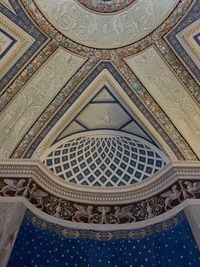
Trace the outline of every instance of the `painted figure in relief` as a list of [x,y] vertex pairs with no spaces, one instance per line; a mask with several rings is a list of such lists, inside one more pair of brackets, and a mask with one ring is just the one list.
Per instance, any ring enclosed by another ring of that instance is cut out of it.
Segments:
[[3,196],[11,196],[7,194],[7,193],[11,191],[11,192],[15,192],[14,196],[17,196],[18,194],[19,193],[27,187],[25,185],[24,187],[25,179],[20,179],[19,181],[10,179],[4,179],[4,181],[6,184],[7,185],[3,187],[0,192],[1,194],[2,192]]
[[189,181],[185,181],[184,183],[187,187],[186,186],[186,191],[191,194],[193,198],[196,198],[196,195],[194,194],[200,193],[200,182],[195,182],[193,183]]
[[133,221],[131,220],[136,221],[136,219],[133,215],[133,211],[132,213],[131,211],[133,207],[133,205],[127,205],[129,206],[122,207],[122,208],[118,206],[115,206],[115,216],[117,220],[117,223],[121,222],[120,221],[120,219],[128,219],[128,223],[129,222]]
[[97,124],[98,127],[98,123],[102,123],[100,122],[105,123],[111,123],[112,121],[113,116],[114,118],[113,114],[109,113],[111,112],[105,111],[105,114],[99,118],[95,119],[97,120],[90,122],[93,124]]
[[[74,0],[60,0],[56,2],[53,0],[38,1],[41,9],[45,15],[55,26],[60,31],[66,36],[75,41],[90,46],[108,47],[114,45],[115,47],[120,46],[127,45],[136,41],[149,33],[158,26],[173,6],[175,0],[152,0],[136,1],[136,4],[125,10],[122,10],[131,3],[125,0],[121,0],[119,5],[117,1],[96,1],[96,4],[89,0],[87,4],[86,4],[85,0],[80,0],[82,4],[87,6],[87,10],[80,5]],[[107,13],[114,11],[116,7],[123,11],[112,16]],[[102,14],[103,19],[100,18],[99,14],[95,14],[100,11],[108,15]],[[88,8],[97,11],[92,13]],[[128,0],[132,2],[136,0]]]
[[42,210],[43,210],[44,206],[44,203],[43,198],[48,196],[48,193],[47,193],[40,189],[39,190],[37,186],[34,182],[32,185],[32,187],[29,191],[30,196],[29,197],[29,201],[33,200],[32,199],[32,198],[36,200],[37,202],[37,204],[35,206]]
[[165,205],[164,207],[165,209],[166,212],[168,208],[173,208],[172,204],[171,206],[172,201],[177,200],[180,202],[181,202],[181,199],[180,199],[182,191],[177,189],[177,185],[175,185],[177,184],[173,185],[171,190],[168,191],[161,194],[161,197],[167,198],[165,200]]
[[93,218],[93,206],[89,205],[88,207],[80,206],[76,204],[74,204],[74,206],[77,210],[72,218],[72,222],[73,221],[83,222],[81,218],[85,218],[88,219],[88,223],[90,223],[92,218]]
[[28,129],[28,127],[43,109],[48,102],[51,98],[51,95],[54,89],[62,85],[66,79],[66,75],[70,75],[78,62],[71,54],[65,53],[63,55],[63,50],[59,50],[55,56],[49,60],[46,64],[37,75],[37,79],[33,78],[24,88],[23,92],[15,97],[10,105],[1,115],[0,120],[0,157],[8,157],[12,151],[16,142],[21,138],[23,133]]

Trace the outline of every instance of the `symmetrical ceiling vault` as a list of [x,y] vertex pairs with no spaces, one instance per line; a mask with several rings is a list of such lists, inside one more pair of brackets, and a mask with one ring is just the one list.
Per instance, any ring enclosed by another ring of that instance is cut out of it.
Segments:
[[[200,0],[154,0],[104,1],[98,5],[93,3],[101,1],[73,0],[1,0],[0,9],[0,160],[22,159],[45,162],[44,170],[48,173],[47,168],[55,174],[56,183],[60,182],[66,186],[70,182],[80,185],[116,186],[123,185],[127,186],[153,176],[158,171],[167,164],[175,162],[197,162],[200,158],[200,24]],[[36,190],[36,184],[27,182],[27,186],[32,186],[32,191]],[[8,180],[1,183],[1,187],[10,186]],[[71,160],[76,152],[76,162]],[[181,189],[180,182],[176,188]],[[184,188],[188,184],[181,184]],[[85,167],[85,161],[89,167]]]

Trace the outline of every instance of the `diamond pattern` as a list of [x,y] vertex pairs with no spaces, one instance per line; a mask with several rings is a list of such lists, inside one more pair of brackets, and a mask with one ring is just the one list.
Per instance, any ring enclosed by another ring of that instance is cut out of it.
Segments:
[[88,136],[84,136],[67,141],[63,140],[63,144],[55,149],[54,151],[49,153],[44,162],[46,166],[61,178],[65,177],[65,180],[71,182],[83,185],[107,187],[126,186],[142,181],[152,175],[166,165],[166,158],[163,153],[163,152],[150,143],[145,140],[144,145],[140,137],[138,141],[136,136],[130,138],[126,136],[94,137]]

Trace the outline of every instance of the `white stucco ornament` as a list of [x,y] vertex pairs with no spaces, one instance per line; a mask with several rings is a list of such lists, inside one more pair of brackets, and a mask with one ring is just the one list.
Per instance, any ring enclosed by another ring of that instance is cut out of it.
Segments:
[[53,25],[67,37],[78,43],[91,47],[102,48],[114,48],[124,46],[136,42],[147,35],[158,27],[163,22],[176,6],[179,1],[177,0],[139,0],[134,2],[119,12],[107,13],[98,13],[86,8],[86,7],[75,0],[34,0],[42,12]]

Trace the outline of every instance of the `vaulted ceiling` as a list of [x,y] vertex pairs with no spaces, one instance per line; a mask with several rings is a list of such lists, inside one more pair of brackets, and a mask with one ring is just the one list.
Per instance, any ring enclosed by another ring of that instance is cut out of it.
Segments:
[[[81,106],[84,91],[90,84],[94,83],[92,91],[96,90],[95,80],[99,78],[98,82],[102,88],[108,82],[109,78],[101,77],[102,70],[106,69],[118,85],[112,85],[112,90],[116,91],[115,87],[121,86],[121,92],[130,98],[125,104],[145,126],[166,151],[170,159],[195,160],[200,157],[200,133],[199,86],[200,76],[199,67],[200,63],[199,32],[199,1],[184,0],[150,1],[145,0],[131,1],[102,1],[101,5],[88,1],[63,0],[58,2],[53,0],[31,1],[3,0],[0,5],[1,17],[0,43],[1,47],[0,76],[1,99],[0,103],[1,113],[0,123],[1,127],[0,152],[1,158],[30,158],[45,139],[56,129],[57,134],[70,122],[73,115],[65,115],[72,108],[75,102],[79,101]],[[94,118],[95,110],[91,110]]]
[[[128,186],[149,177],[170,162],[185,161],[185,162],[198,161],[200,157],[200,6],[199,0],[98,0],[1,0],[0,7],[0,154],[1,160],[12,159],[25,159],[29,162],[35,160],[45,164],[45,170],[56,179],[81,185],[100,186]],[[136,161],[130,162],[123,155],[135,149],[137,146]],[[76,153],[76,160],[80,155],[80,162],[73,162],[73,152]],[[133,171],[136,164],[139,172]],[[87,156],[87,148],[92,158]],[[64,160],[61,154],[67,154]],[[84,146],[84,151],[77,145]],[[84,167],[86,161],[89,167]],[[141,154],[146,155],[144,160]],[[113,147],[113,155],[110,143]]]

